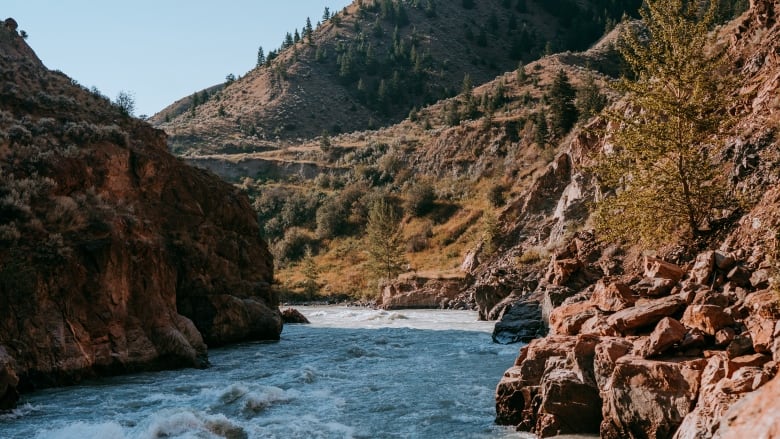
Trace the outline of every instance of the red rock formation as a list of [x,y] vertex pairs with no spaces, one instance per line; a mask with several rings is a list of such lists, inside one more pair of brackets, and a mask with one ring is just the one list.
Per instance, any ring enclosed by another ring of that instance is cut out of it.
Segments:
[[432,279],[416,276],[391,282],[384,286],[382,293],[376,304],[377,308],[388,309],[429,308],[456,308],[465,309],[467,306],[461,295],[464,285],[464,278],[452,278]]
[[211,174],[191,168],[167,153],[165,134],[124,115],[105,98],[76,85],[62,73],[48,71],[14,30],[0,26],[0,196],[0,408],[10,406],[17,391],[72,382],[91,376],[165,367],[206,366],[206,344],[216,345],[247,339],[278,339],[281,327],[277,300],[271,292],[272,259],[260,236],[256,217],[246,198]]

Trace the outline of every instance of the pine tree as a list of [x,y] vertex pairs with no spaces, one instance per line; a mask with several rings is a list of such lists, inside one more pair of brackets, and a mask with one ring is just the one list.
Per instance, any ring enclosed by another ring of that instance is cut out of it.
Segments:
[[576,94],[576,91],[569,81],[568,76],[563,69],[560,69],[555,77],[548,97],[550,104],[550,127],[553,135],[558,138],[564,137],[577,121],[577,109],[574,102]]
[[579,115],[579,120],[587,120],[596,115],[606,106],[607,100],[606,96],[601,92],[596,82],[593,74],[589,73],[586,77],[582,87],[577,90],[576,97],[576,105]]
[[729,123],[727,108],[729,91],[733,85],[723,50],[713,53],[709,31],[716,16],[717,0],[711,0],[705,9],[700,3],[681,0],[647,0],[640,12],[646,27],[645,32],[635,29],[627,34],[619,47],[624,58],[632,70],[635,80],[623,79],[620,84],[628,99],[628,107],[623,111],[610,112],[608,116],[619,128],[613,134],[614,151],[603,156],[595,170],[604,187],[616,189],[616,195],[605,198],[597,204],[596,225],[603,238],[658,244],[676,240],[680,232],[694,239],[704,234],[710,221],[719,209],[730,206],[724,194],[727,186],[719,165],[715,159],[723,146],[722,133]]
[[543,148],[547,145],[549,135],[549,131],[547,122],[546,117],[543,112],[538,112],[533,116],[534,124],[534,140],[537,144],[539,146]]
[[309,17],[307,17],[306,22],[304,29],[304,37],[310,45],[312,43],[313,39],[313,29],[311,21]]
[[329,7],[325,7],[324,10],[322,18],[322,21],[323,23],[330,19],[331,16]]
[[406,262],[403,250],[403,237],[401,232],[400,221],[392,205],[381,198],[372,205],[369,212],[366,230],[366,246],[369,258],[369,270],[380,280],[389,280],[403,272],[403,266]]
[[263,66],[266,62],[266,58],[262,47],[261,45],[258,49],[257,56],[257,62],[256,66],[258,67]]

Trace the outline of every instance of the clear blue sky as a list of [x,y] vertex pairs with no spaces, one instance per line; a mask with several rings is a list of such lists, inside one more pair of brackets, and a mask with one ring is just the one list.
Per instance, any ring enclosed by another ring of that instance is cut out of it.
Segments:
[[85,86],[95,86],[112,99],[122,90],[134,93],[136,102],[136,114],[152,115],[181,97],[223,81],[228,73],[242,75],[255,66],[257,47],[262,45],[266,53],[280,45],[286,32],[302,28],[308,16],[314,24],[321,19],[325,5],[335,12],[350,4],[351,0],[226,0],[218,1],[196,0],[1,0],[0,19],[12,16],[29,35],[28,42],[48,68],[62,71]]

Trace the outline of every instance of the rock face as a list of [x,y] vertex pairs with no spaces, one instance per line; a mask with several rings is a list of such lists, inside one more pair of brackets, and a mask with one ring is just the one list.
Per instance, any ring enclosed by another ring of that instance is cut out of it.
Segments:
[[0,69],[3,73],[0,91],[0,331],[0,409],[12,406],[18,391],[70,383],[92,376],[171,367],[202,367],[207,365],[206,344],[217,345],[248,339],[278,339],[282,327],[277,300],[269,287],[273,277],[271,256],[260,237],[256,217],[246,198],[211,174],[188,167],[167,153],[165,134],[127,116],[105,98],[73,84],[64,74],[48,71],[12,27],[0,26]]

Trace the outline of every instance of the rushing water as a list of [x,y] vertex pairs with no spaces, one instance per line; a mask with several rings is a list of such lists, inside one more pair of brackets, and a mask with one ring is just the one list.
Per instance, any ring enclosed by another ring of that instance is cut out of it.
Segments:
[[0,416],[0,438],[104,439],[161,438],[518,438],[514,430],[494,425],[494,389],[503,371],[513,363],[518,347],[492,344],[490,336],[491,323],[477,322],[475,312],[418,310],[389,312],[343,307],[299,307],[313,324],[285,326],[280,343],[251,343],[210,351],[211,369],[148,373],[100,380],[73,387],[46,390],[24,396],[17,411]]

